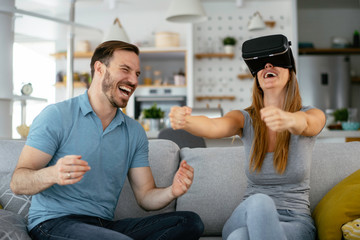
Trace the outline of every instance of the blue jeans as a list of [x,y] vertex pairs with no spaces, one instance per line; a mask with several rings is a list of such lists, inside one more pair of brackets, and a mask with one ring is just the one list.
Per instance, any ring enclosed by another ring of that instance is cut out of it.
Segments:
[[277,210],[273,200],[268,195],[262,194],[254,194],[241,203],[234,211],[225,224],[223,230],[223,240],[250,240],[265,240],[314,240],[316,236],[316,229],[313,220],[310,215],[299,213],[289,210]]
[[31,238],[35,240],[105,240],[127,240],[136,239],[157,240],[174,239],[182,240],[186,239],[192,240],[199,239],[203,232],[204,226],[201,219],[196,213],[183,211],[175,212],[161,214],[142,218],[131,218],[115,221],[110,221],[99,218],[79,215],[71,215],[49,220],[39,224],[30,231]]

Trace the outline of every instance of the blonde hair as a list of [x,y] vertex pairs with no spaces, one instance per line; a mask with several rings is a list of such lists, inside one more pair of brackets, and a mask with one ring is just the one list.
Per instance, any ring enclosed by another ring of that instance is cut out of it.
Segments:
[[[244,110],[248,111],[253,122],[254,132],[254,139],[252,144],[252,148],[249,168],[253,171],[260,171],[266,154],[269,142],[268,141],[267,127],[260,117],[260,111],[264,106],[264,94],[258,82],[257,75],[254,80],[253,90],[252,105]],[[302,106],[302,102],[296,76],[294,70],[290,69],[289,79],[285,87],[285,96],[284,103],[281,109],[288,112],[295,112],[300,110]],[[290,137],[290,132],[288,131],[278,132],[276,138],[276,145],[274,155],[273,163],[278,173],[282,174],[286,170],[289,149]]]

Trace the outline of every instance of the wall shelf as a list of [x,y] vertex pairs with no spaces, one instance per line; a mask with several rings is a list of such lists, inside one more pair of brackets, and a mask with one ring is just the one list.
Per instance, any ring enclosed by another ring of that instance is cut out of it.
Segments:
[[[186,48],[184,47],[174,47],[164,48],[149,47],[145,48],[139,48],[141,57],[141,54],[146,54],[146,56],[150,56],[152,57],[153,55],[159,57],[163,56],[168,57],[182,57],[184,58],[186,52]],[[90,51],[88,52],[74,52],[74,58],[91,58],[94,52]],[[57,59],[66,58],[67,54],[67,52],[60,52],[56,53],[50,55],[54,57]]]
[[197,59],[208,58],[233,58],[234,56],[234,54],[220,53],[197,53],[199,54],[195,54],[195,56]]
[[153,53],[166,52],[164,53],[173,52],[183,52],[187,51],[186,47],[140,47],[139,49],[141,54],[142,53]]
[[[87,88],[87,87],[86,83],[82,82],[75,82],[74,80],[73,84],[74,88]],[[56,84],[55,82],[55,87],[58,88],[62,87],[66,87],[66,83],[64,82],[57,82]]]
[[207,100],[231,100],[231,101],[235,100],[235,96],[200,96],[196,97],[197,102],[198,101]]
[[253,78],[252,74],[241,74],[237,75],[238,78],[242,80],[247,79],[252,79]]
[[273,28],[275,26],[276,22],[274,21],[264,21],[265,25],[268,27]]
[[[93,53],[94,52],[74,52],[74,58],[91,58]],[[51,54],[51,56],[55,57],[57,59],[66,58],[67,54],[67,52],[58,52],[60,53]]]
[[358,76],[354,76],[356,77],[352,77],[351,80],[353,83],[360,83],[360,77]]
[[186,85],[176,85],[172,84],[164,85],[165,84],[157,85],[148,85],[140,84],[137,86],[137,90],[139,88],[186,88]]
[[140,52],[140,56],[139,54],[140,59],[145,60],[170,60],[168,59],[176,60],[176,59],[180,60],[185,61],[187,49],[183,47],[173,47],[165,48],[149,47],[143,48],[139,48]]
[[360,48],[323,48],[319,49],[315,48],[299,48],[299,53],[300,55],[311,54],[360,54]]

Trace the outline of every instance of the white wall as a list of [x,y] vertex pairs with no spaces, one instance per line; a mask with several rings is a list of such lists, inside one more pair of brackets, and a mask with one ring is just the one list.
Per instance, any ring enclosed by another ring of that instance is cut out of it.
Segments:
[[[131,43],[138,43],[145,47],[149,47],[154,46],[155,33],[165,31],[176,32],[180,34],[180,46],[186,46],[186,24],[180,24],[168,22],[165,20],[168,1],[164,1],[163,7],[150,11],[139,6],[139,11],[133,5],[131,11],[128,11],[126,7],[126,2],[122,5],[115,9],[109,9],[104,5],[100,5],[97,12],[95,8],[89,15],[89,9],[85,8],[82,8],[80,0],[76,6],[75,21],[78,23],[91,26],[99,29],[103,31],[104,35],[108,32],[110,27],[114,21],[118,17],[129,38]],[[92,36],[88,34],[84,35],[79,34],[75,35],[75,41],[90,39],[93,51],[97,45],[104,40],[95,33]],[[58,49],[66,49],[66,42],[58,42]]]
[[[220,104],[223,109],[224,113],[234,109],[242,109],[248,107],[251,103],[253,79],[239,80],[236,75],[247,73],[248,69],[241,56],[241,51],[242,43],[249,39],[265,35],[278,34],[285,34],[292,43],[294,51],[296,52],[297,40],[297,32],[293,10],[296,5],[296,1],[289,1],[279,0],[277,1],[244,1],[244,5],[240,8],[236,7],[235,2],[224,2],[220,3],[212,2],[205,3],[205,9],[208,16],[208,21],[194,25],[194,49],[195,53],[199,53],[208,51],[206,46],[211,45],[213,52],[223,52],[222,39],[228,36],[234,36],[237,40],[235,55],[234,59],[222,58],[214,58],[195,60],[194,69],[194,92],[195,96],[235,96],[235,101],[225,100],[211,100],[195,101],[195,107],[202,108],[208,105],[214,109]],[[247,27],[249,21],[253,14],[258,11],[265,21],[276,21],[275,28],[267,28],[263,30],[249,31]]]

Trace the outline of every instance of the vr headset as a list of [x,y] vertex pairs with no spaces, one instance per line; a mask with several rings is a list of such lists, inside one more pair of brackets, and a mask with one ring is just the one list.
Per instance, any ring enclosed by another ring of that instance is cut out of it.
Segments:
[[256,76],[257,72],[263,69],[267,63],[271,63],[273,66],[286,68],[293,69],[296,73],[294,58],[290,46],[291,44],[284,35],[279,34],[277,35],[272,35],[260,37],[245,41],[242,46],[242,56],[249,69],[254,77]]

